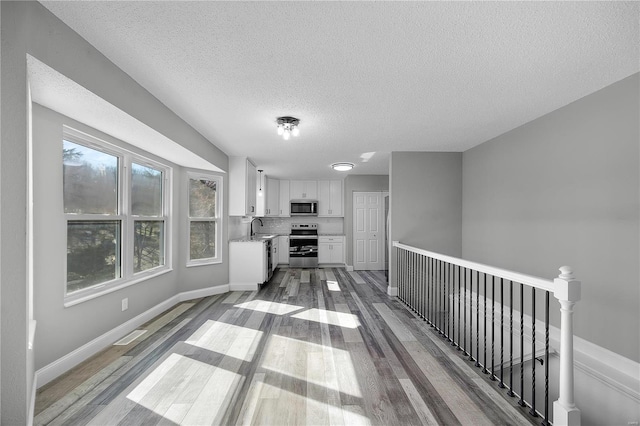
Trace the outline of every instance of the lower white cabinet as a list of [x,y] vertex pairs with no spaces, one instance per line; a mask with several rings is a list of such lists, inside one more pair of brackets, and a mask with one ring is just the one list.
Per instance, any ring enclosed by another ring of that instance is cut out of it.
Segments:
[[276,237],[278,238],[273,238],[271,241],[271,254],[272,266],[272,270],[273,272],[276,268],[279,262],[279,252],[280,248],[279,245],[279,241],[280,237]]
[[279,249],[278,258],[275,258],[279,264],[289,264],[289,236],[280,236],[276,239],[278,240],[278,245]]
[[318,264],[344,264],[344,236],[320,236],[318,240]]
[[259,285],[268,280],[267,269],[267,254],[264,241],[231,241],[229,244],[229,261],[230,287],[231,291],[243,291],[247,290],[251,291],[259,289]]

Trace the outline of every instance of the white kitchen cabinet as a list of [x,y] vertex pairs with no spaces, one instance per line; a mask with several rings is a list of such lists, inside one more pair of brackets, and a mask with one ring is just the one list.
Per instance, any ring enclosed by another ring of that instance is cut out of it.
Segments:
[[266,208],[267,192],[266,184],[267,176],[262,173],[258,173],[256,181],[256,212],[255,216],[260,217],[264,217],[266,214],[267,206]]
[[290,180],[290,198],[295,200],[300,199],[304,199],[317,200],[317,181],[313,180]]
[[318,242],[318,264],[344,264],[344,236],[320,236]]
[[258,290],[260,284],[264,283],[268,278],[267,271],[267,253],[264,241],[259,240],[257,241],[231,241],[229,244],[229,257],[230,291]]
[[279,180],[279,217],[290,217],[290,180]]
[[281,237],[276,237],[271,240],[271,254],[272,266],[272,270],[273,272],[276,268],[279,262],[279,249],[280,251],[279,242],[279,238]]
[[280,216],[280,199],[279,195],[280,191],[280,185],[278,179],[268,178],[266,180],[266,209],[265,216]]
[[343,184],[342,180],[322,180],[318,182],[318,216],[323,217],[343,217]]
[[278,236],[279,255],[278,262],[280,264],[289,264],[289,236]]
[[254,216],[257,214],[256,195],[256,188],[257,178],[255,165],[246,157],[229,157],[229,216]]
[[261,217],[271,217],[279,215],[279,205],[280,201],[279,196],[280,191],[279,182],[277,179],[270,178],[266,175],[263,174],[262,177],[258,176],[257,189],[256,187],[257,195],[257,203],[256,216]]

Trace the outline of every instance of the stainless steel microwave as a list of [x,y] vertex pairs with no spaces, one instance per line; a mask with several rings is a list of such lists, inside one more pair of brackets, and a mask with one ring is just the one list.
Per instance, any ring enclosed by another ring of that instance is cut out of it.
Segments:
[[317,216],[318,212],[318,202],[315,200],[290,200],[290,216]]

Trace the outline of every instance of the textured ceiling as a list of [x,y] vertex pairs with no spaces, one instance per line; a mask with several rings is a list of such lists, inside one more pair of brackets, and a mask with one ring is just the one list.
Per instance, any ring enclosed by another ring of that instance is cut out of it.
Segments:
[[[265,173],[277,177],[325,177],[338,175],[327,168],[332,161],[356,162],[355,174],[387,174],[390,151],[463,151],[640,71],[639,3],[628,2],[145,2],[42,2],[45,6],[218,147],[230,155],[249,155]],[[276,135],[275,119],[284,114],[300,118],[301,135],[286,142]]]

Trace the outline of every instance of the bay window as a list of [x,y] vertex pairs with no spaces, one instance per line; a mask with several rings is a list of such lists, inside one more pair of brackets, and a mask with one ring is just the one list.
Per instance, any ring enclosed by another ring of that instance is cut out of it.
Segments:
[[222,189],[222,177],[215,175],[189,173],[188,183],[189,203],[188,209],[189,225],[189,255],[187,265],[192,266],[206,264],[217,263],[221,261],[221,228],[220,224]]
[[167,270],[166,238],[168,231],[168,195],[170,168],[166,166],[66,127],[63,139],[63,195],[67,239],[66,244],[66,277],[65,300],[69,301],[100,293],[111,288],[118,288]]

